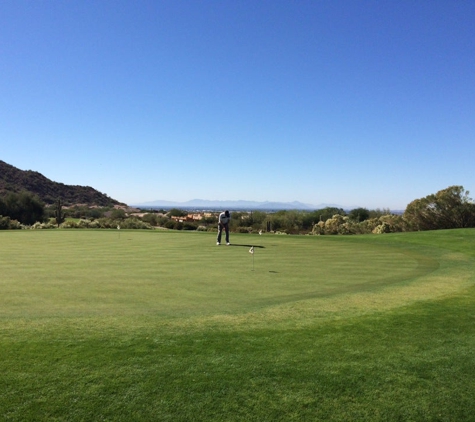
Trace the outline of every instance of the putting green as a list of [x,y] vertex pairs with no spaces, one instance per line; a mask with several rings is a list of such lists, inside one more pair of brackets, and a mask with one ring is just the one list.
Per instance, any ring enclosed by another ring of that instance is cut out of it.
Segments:
[[[187,316],[236,315],[300,301],[346,297],[363,293],[379,293],[389,289],[413,289],[416,284],[425,285],[424,296],[440,287],[440,279],[447,285],[447,276],[442,277],[449,259],[454,272],[453,262],[460,261],[461,269],[456,278],[459,285],[466,277],[466,260],[454,255],[445,256],[443,251],[384,241],[378,236],[336,237],[232,235],[232,246],[215,246],[215,234],[193,232],[58,230],[0,232],[1,241],[0,284],[2,292],[0,299],[0,317],[80,317],[145,315],[172,318]],[[248,252],[253,244],[254,254]]]

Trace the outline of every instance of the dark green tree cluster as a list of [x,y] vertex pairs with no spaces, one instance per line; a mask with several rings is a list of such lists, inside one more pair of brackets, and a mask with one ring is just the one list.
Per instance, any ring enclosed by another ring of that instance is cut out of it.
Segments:
[[15,220],[25,225],[31,225],[37,222],[43,221],[45,213],[45,205],[38,197],[28,192],[25,191],[20,193],[9,193],[4,197],[0,199],[0,216],[8,217],[12,220]]

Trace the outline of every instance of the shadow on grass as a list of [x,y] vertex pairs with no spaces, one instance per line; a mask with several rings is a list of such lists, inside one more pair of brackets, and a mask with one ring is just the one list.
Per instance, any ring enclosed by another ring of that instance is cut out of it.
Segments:
[[231,243],[229,246],[245,247],[264,248],[266,247],[263,246],[248,244],[235,244]]

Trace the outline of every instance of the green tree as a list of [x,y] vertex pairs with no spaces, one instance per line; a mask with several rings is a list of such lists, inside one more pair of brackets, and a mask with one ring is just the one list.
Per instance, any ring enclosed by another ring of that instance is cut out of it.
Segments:
[[452,186],[433,194],[429,195],[423,198],[412,201],[406,208],[404,215],[404,219],[409,226],[414,230],[429,230],[459,228],[475,227],[475,205],[472,199],[468,196],[469,192],[464,190],[463,186]]
[[348,215],[350,219],[351,220],[357,222],[361,222],[366,220],[370,218],[370,212],[368,209],[364,208],[358,208],[351,210]]
[[172,208],[168,213],[168,216],[171,217],[173,216],[178,217],[183,217],[187,215],[188,214],[187,212],[176,208]]
[[113,219],[117,219],[122,220],[126,218],[126,214],[124,210],[122,209],[115,209],[111,211],[110,218]]
[[104,215],[104,211],[100,209],[96,208],[91,208],[93,209],[88,209],[85,214],[85,215],[87,218],[96,219],[100,218]]
[[142,221],[143,221],[151,225],[152,226],[157,226],[158,224],[158,218],[157,214],[153,213],[147,213],[142,217]]
[[298,234],[302,227],[302,213],[298,211],[293,210],[283,211],[283,227],[285,232],[289,234]]
[[302,228],[304,231],[311,230],[315,224],[319,222],[320,220],[320,215],[317,211],[307,212],[309,211],[305,211],[301,213]]

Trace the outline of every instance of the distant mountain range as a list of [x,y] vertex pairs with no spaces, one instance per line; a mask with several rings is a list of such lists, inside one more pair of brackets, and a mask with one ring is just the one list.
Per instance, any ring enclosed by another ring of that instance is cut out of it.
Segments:
[[289,202],[271,202],[267,201],[263,202],[242,200],[229,200],[225,201],[221,200],[212,200],[194,199],[186,202],[175,202],[163,200],[159,200],[138,204],[133,204],[134,206],[142,208],[163,208],[167,209],[171,208],[188,209],[204,209],[257,210],[311,210],[322,209],[327,207],[344,208],[335,204],[323,204],[315,205],[302,203],[297,201]]
[[58,198],[66,205],[82,204],[102,206],[125,205],[90,187],[69,185],[52,181],[41,174],[37,172],[29,170],[21,170],[0,160],[0,196],[6,196],[9,192],[18,193],[26,191],[37,196],[46,204],[53,204]]
[[[28,170],[21,170],[0,160],[0,196],[4,196],[11,192],[17,193],[27,191],[37,196],[47,204],[53,204],[57,199],[61,199],[65,205],[81,204],[103,206],[126,205],[90,187],[69,185],[52,181],[36,171]],[[267,201],[263,202],[243,200],[214,200],[195,199],[185,202],[176,202],[160,200],[138,204],[129,204],[141,208],[177,208],[187,210],[226,210],[260,210],[264,211],[275,210],[316,210],[331,207],[349,210],[359,207],[343,207],[339,205],[322,203],[318,205],[308,204],[296,201],[290,202],[275,202]]]

